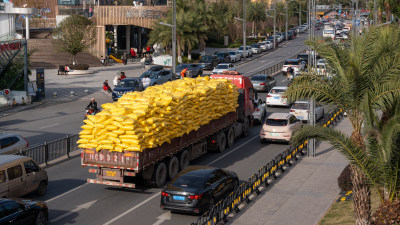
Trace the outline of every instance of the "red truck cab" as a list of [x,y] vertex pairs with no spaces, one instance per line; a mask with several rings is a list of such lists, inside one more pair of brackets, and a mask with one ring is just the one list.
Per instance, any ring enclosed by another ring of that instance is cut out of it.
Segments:
[[249,126],[253,124],[253,113],[255,109],[254,102],[255,96],[255,92],[252,84],[250,79],[246,76],[242,75],[236,71],[224,71],[223,74],[213,74],[209,77],[212,79],[226,79],[230,81],[237,86],[239,93],[239,97],[238,101],[239,105],[238,112],[238,119],[244,122],[249,122]]

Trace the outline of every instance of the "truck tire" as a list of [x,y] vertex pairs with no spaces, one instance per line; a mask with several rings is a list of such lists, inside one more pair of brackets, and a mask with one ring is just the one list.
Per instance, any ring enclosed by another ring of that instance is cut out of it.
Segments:
[[167,168],[164,162],[161,162],[156,165],[154,170],[153,172],[152,179],[152,183],[153,187],[159,188],[163,186],[166,180],[167,176]]
[[218,143],[218,152],[222,152],[225,151],[226,147],[226,144],[227,142],[225,133],[221,133],[219,136]]
[[189,167],[190,161],[190,155],[188,151],[186,150],[184,150],[180,155],[179,159],[180,169],[181,170],[185,169],[188,165]]
[[168,175],[170,179],[171,180],[172,180],[178,175],[179,171],[179,161],[177,157],[176,156],[172,156],[167,162],[168,170]]
[[247,137],[249,134],[250,124],[248,119],[245,119],[245,122],[243,126],[243,134],[242,132],[243,137]]
[[230,128],[227,134],[227,144],[229,148],[233,146],[235,141],[235,136],[234,129],[232,128]]

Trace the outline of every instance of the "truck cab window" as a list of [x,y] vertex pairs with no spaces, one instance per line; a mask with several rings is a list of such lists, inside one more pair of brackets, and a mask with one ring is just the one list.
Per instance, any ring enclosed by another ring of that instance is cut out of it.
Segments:
[[31,160],[30,161],[24,162],[25,169],[27,174],[33,172],[37,172],[39,171],[39,167]]

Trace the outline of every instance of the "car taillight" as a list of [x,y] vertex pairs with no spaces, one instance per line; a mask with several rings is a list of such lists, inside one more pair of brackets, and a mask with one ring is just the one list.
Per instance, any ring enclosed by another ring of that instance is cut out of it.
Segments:
[[204,195],[202,194],[198,195],[191,195],[187,196],[190,197],[188,198],[193,200],[198,199],[202,199],[200,198]]
[[162,191],[161,194],[162,196],[166,197],[171,196],[167,193]]
[[283,96],[280,98],[287,98],[287,96]]
[[266,85],[266,83],[262,83],[259,85]]
[[271,95],[267,95],[267,97],[273,97]]
[[255,111],[260,111],[260,109],[258,108],[256,108]]
[[290,112],[295,112],[295,110],[290,110]]
[[25,138],[23,138],[26,142],[27,143],[26,145],[27,149],[29,147],[29,143],[27,139]]

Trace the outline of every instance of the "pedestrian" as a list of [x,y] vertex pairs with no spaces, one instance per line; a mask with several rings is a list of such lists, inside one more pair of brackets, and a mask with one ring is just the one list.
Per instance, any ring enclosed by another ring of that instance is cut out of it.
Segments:
[[67,66],[69,65],[65,65],[65,74],[67,74],[70,70],[71,69]]
[[24,98],[23,96],[21,100],[22,104],[22,105],[26,105],[26,103]]
[[122,62],[125,66],[126,64],[126,53],[124,53],[121,57]]
[[101,61],[101,65],[104,66],[105,64],[105,60],[103,56],[101,56],[101,60],[99,61]]
[[131,56],[134,60],[136,57],[136,53],[133,47],[130,49]]
[[103,82],[103,90],[108,92],[109,93],[113,92],[112,91],[112,90],[108,83],[108,80],[105,80],[104,84]]
[[114,87],[117,86],[121,78],[120,75],[116,75],[114,79],[113,80]]
[[151,52],[150,46],[147,46],[146,48],[146,52],[149,56],[150,54],[150,50]]
[[187,68],[186,68],[182,70],[181,73],[181,77],[182,79],[185,78],[187,70]]
[[142,84],[144,89],[148,87],[150,85],[151,81],[150,77],[148,76],[150,75],[145,75],[143,79],[142,80]]
[[93,15],[93,8],[91,6],[89,9],[89,17],[92,17]]
[[125,73],[126,72],[121,72],[120,79],[122,80],[126,78]]
[[15,99],[16,98],[13,98],[12,105],[14,108],[17,104],[17,103]]

